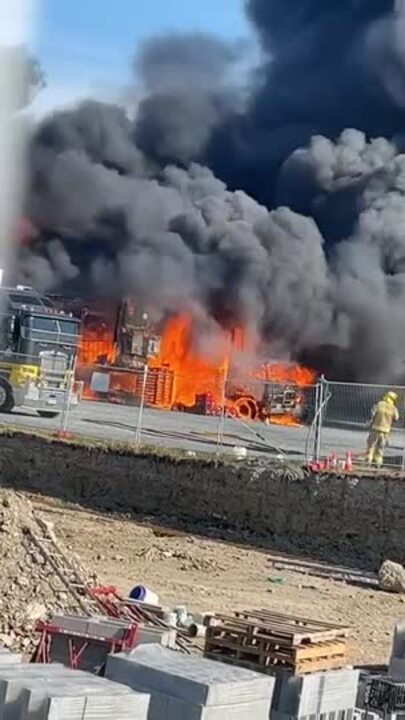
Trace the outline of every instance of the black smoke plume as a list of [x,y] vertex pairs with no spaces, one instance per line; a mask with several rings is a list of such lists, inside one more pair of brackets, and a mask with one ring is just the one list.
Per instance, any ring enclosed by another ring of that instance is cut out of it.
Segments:
[[65,290],[116,295],[131,294],[139,302],[161,314],[189,309],[203,325],[246,323],[256,332],[268,356],[276,350],[304,360],[331,375],[347,379],[395,381],[405,373],[405,157],[401,152],[405,122],[405,22],[399,2],[385,0],[290,0],[255,0],[248,1],[247,10],[258,31],[262,52],[262,64],[250,77],[249,93],[239,84],[240,48],[203,35],[159,37],[147,44],[137,63],[144,77],[145,94],[134,122],[123,109],[90,101],[46,119],[34,132],[30,150],[30,185],[26,211],[39,231],[38,239],[21,251],[20,275],[43,290]]

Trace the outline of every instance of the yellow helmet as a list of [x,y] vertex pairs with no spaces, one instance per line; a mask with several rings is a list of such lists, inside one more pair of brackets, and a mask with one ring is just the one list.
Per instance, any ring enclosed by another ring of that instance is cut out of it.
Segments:
[[398,400],[398,396],[396,392],[391,391],[386,394],[385,399],[395,404]]

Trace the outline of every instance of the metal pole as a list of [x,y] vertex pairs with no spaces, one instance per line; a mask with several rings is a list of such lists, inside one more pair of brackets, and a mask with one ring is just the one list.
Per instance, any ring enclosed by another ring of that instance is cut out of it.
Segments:
[[225,415],[226,389],[228,373],[228,366],[224,370],[223,382],[222,387],[221,409],[221,413],[219,417],[218,423],[217,438],[217,454],[219,455],[223,448],[223,444],[225,424]]
[[[320,385],[318,380],[315,389],[314,416],[308,433],[305,453],[306,461],[311,460],[316,461],[317,430],[319,411],[320,406],[319,401]],[[308,450],[312,434],[313,431],[313,439],[312,456],[310,459],[308,456]]]
[[67,391],[65,395],[64,408],[61,417],[61,433],[64,434],[67,432],[69,414],[70,410],[72,393],[73,389],[75,375],[77,356],[70,359],[70,363],[68,384]]
[[140,445],[141,441],[142,429],[142,424],[145,401],[146,388],[148,373],[148,363],[146,362],[144,366],[143,380],[142,383],[141,399],[139,409],[135,440],[136,444]]
[[323,417],[324,389],[325,391],[325,379],[322,374],[319,384],[318,382],[318,392],[317,401],[318,399],[317,416],[318,414],[315,430],[315,436],[314,457],[315,461],[319,463],[321,452],[321,436]]
[[319,396],[319,414],[317,426],[316,431],[316,447],[315,458],[318,463],[321,457],[322,447],[322,437],[323,415],[325,407],[326,389],[327,383],[323,374],[321,378]]

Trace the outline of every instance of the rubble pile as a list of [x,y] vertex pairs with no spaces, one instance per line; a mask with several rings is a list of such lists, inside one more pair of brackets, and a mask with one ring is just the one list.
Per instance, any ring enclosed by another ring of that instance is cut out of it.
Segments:
[[[41,520],[26,497],[12,491],[0,489],[0,644],[6,647],[27,652],[32,649],[35,636],[34,627],[37,620],[46,618],[51,611],[59,610],[75,614],[78,610],[74,597],[58,578],[49,562],[33,539],[33,533],[37,533],[38,524]],[[58,545],[73,564],[89,582],[96,581],[80,565],[79,559],[75,557],[58,541]]]

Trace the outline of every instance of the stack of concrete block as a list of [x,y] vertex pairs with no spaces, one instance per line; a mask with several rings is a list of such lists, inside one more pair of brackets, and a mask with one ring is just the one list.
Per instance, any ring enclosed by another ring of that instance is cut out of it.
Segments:
[[292,676],[284,672],[278,677],[272,712],[272,720],[286,720],[301,719],[313,716],[328,715],[329,720],[350,720],[353,716],[357,698],[359,674],[358,670],[334,670],[315,673],[303,676]]
[[106,677],[125,684],[137,691],[149,693],[151,698],[148,720],[239,720],[268,720],[275,682],[274,678],[237,667],[229,666],[203,658],[186,656],[158,645],[144,645],[127,654],[123,653],[109,656],[106,668]]
[[58,664],[44,665],[20,665],[0,667],[0,720],[66,720],[111,720],[148,720],[149,695],[136,693],[126,686],[80,671],[71,670]]
[[388,672],[388,676],[400,679],[405,679],[405,623],[398,623],[395,627]]

